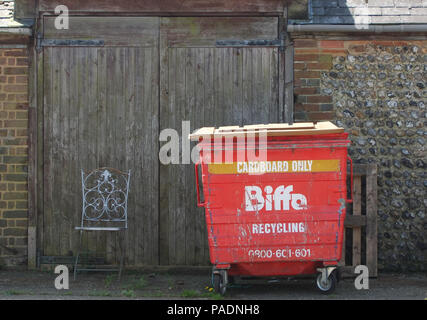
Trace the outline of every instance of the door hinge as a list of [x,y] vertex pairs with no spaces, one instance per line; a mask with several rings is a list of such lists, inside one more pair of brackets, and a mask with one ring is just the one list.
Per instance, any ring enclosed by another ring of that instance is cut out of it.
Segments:
[[243,47],[258,46],[275,47],[279,47],[282,45],[282,41],[279,39],[259,39],[255,40],[217,40],[216,42],[216,46],[219,47]]
[[285,38],[281,38],[283,39],[280,39],[280,43],[279,50],[281,52],[285,52],[286,42]]
[[44,39],[42,34],[38,32],[37,37],[37,43],[36,48],[39,52],[43,47],[96,47],[102,47],[106,44],[104,40],[94,39],[90,40],[72,39]]
[[36,37],[36,51],[39,52],[40,52],[42,48],[41,43],[43,36],[41,32],[37,32]]

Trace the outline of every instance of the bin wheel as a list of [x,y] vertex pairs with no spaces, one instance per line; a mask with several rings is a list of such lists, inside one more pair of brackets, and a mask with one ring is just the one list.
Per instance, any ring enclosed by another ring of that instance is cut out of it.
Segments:
[[227,288],[225,282],[224,284],[224,279],[223,275],[219,274],[214,274],[213,277],[213,282],[214,290],[221,295],[224,296]]
[[330,294],[335,290],[337,281],[336,273],[335,269],[324,282],[323,280],[322,282],[322,273],[319,273],[316,280],[316,284],[319,290],[324,294]]

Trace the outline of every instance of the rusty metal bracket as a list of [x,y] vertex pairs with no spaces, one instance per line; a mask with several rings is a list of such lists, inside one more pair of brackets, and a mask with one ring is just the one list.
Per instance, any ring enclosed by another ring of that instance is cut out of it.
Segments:
[[256,40],[217,40],[216,42],[216,46],[219,47],[243,47],[258,46],[275,47],[279,47],[282,45],[282,41],[279,39],[260,39]]
[[37,32],[36,37],[36,51],[39,52],[42,50],[42,46],[41,44],[43,36],[41,32]]
[[41,51],[43,47],[98,47],[102,47],[106,44],[104,40],[94,39],[90,40],[74,39],[44,39],[42,33],[38,32],[36,36],[36,48],[37,52]]
[[85,47],[89,46],[94,47],[103,47],[105,44],[104,40],[91,40],[69,39],[40,39],[40,41],[38,41],[38,46],[43,47],[54,47],[58,46],[73,47]]

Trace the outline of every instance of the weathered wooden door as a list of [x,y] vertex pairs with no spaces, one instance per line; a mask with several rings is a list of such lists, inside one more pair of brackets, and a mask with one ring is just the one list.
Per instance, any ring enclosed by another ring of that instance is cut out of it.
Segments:
[[[39,160],[38,179],[40,188],[38,195],[38,243],[44,256],[74,255],[77,247],[78,235],[74,230],[80,219],[80,170],[106,166],[132,170],[129,209],[129,226],[126,261],[128,265],[152,264],[189,265],[209,263],[209,257],[204,212],[196,206],[194,164],[159,165],[159,132],[167,127],[181,132],[182,121],[190,121],[191,130],[204,126],[238,125],[281,121],[283,112],[279,92],[279,78],[278,17],[202,17],[198,18],[114,17],[75,17],[70,22],[70,30],[55,30],[53,18],[45,18],[41,56],[43,81],[41,85],[43,100],[39,115]],[[115,262],[117,239],[112,233],[105,236],[89,233],[83,244],[89,251],[106,252],[107,261]],[[180,139],[187,139],[184,132]],[[230,45],[230,39],[238,42]]]
[[[73,228],[79,224],[81,212],[81,186],[80,169],[87,170],[105,166],[113,167],[123,170],[132,169],[129,204],[129,231],[126,244],[126,264],[158,264],[158,115],[159,103],[158,92],[159,80],[158,63],[159,59],[158,42],[159,18],[147,18],[75,17],[70,20],[70,30],[55,30],[53,18],[45,18],[42,44],[43,78],[43,116],[39,118],[44,128],[41,147],[43,162],[40,175],[43,179],[39,200],[39,230],[39,240],[42,245],[42,254],[46,256],[63,256],[75,254],[79,234]],[[84,240],[84,248],[101,253],[106,252],[107,261],[116,262],[115,248],[118,243],[115,233],[104,233],[88,233]]]
[[[202,17],[200,18],[162,18],[160,26],[160,76],[161,80],[160,93],[160,129],[171,128],[181,133],[182,121],[190,121],[192,130],[205,126],[238,125],[260,123],[279,122],[282,118],[282,112],[279,96],[279,47],[267,44],[278,43],[278,18],[270,17]],[[160,263],[176,265],[209,264],[209,256],[204,211],[196,206],[196,194],[193,164],[160,165]],[[187,135],[180,138],[187,139]]]

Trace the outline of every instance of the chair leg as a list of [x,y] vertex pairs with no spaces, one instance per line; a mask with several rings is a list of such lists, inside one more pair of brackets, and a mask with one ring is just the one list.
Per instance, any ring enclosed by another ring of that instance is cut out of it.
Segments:
[[74,266],[74,280],[76,280],[77,271],[77,267],[80,253],[81,249],[82,239],[82,231],[84,230],[80,230],[80,236],[78,248],[77,254]]

